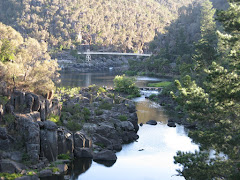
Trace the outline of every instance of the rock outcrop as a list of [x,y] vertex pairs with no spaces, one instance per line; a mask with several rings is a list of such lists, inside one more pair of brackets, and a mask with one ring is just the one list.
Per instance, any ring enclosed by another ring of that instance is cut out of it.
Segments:
[[[0,127],[0,172],[17,173],[24,173],[27,168],[40,170],[39,177],[45,177],[52,174],[52,170],[41,170],[51,162],[58,160],[58,156],[66,154],[73,158],[92,158],[97,161],[116,161],[117,158],[115,152],[122,150],[122,144],[132,142],[138,139],[137,132],[139,128],[135,105],[132,101],[112,94],[115,92],[99,92],[99,87],[93,86],[93,87],[82,89],[79,93],[73,97],[65,96],[63,105],[65,109],[62,113],[61,122],[62,127],[49,120],[49,115],[61,116],[61,111],[62,107],[57,99],[47,99],[43,97],[32,93],[28,93],[17,91],[12,94],[10,99],[6,105],[0,109],[1,113],[0,116],[5,118],[6,127]],[[64,172],[66,169],[64,163],[58,167]],[[22,164],[27,162],[28,167]]]

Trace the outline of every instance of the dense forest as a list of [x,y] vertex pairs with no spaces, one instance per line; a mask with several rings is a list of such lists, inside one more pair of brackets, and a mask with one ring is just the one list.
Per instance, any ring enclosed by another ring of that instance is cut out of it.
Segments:
[[156,32],[165,32],[164,27],[178,17],[178,9],[183,6],[187,6],[193,2],[193,0],[178,1],[168,0],[81,0],[22,0],[9,0],[0,2],[0,21],[13,27],[25,37],[31,37],[41,41],[46,41],[50,47],[68,49],[73,46],[79,44],[89,44],[96,48],[107,48],[112,50],[136,52],[139,51],[141,52],[148,49],[148,43],[153,40]]
[[180,63],[186,63],[188,68],[182,68],[178,80],[175,80],[176,89],[172,88],[171,95],[178,105],[175,110],[184,114],[184,119],[189,122],[197,125],[196,129],[190,131],[189,135],[194,141],[200,145],[200,150],[193,153],[179,151],[175,157],[175,162],[182,165],[184,169],[178,170],[179,174],[187,179],[239,179],[240,175],[239,150],[239,135],[240,129],[239,122],[240,118],[239,107],[240,79],[239,75],[240,39],[240,4],[239,0],[233,0],[229,1],[229,8],[222,10],[218,10],[214,9],[210,1],[206,0],[202,5],[200,19],[200,39],[193,44],[194,50],[188,64],[182,60]]

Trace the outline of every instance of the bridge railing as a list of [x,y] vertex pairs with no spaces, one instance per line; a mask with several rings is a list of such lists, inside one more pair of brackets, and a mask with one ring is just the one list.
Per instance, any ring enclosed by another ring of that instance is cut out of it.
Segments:
[[148,54],[132,53],[127,53],[111,52],[98,52],[90,51],[89,49],[85,52],[78,52],[78,54],[82,54],[86,55],[86,59],[87,61],[91,61],[91,55],[112,55],[127,56],[139,56],[137,57],[142,56],[149,57],[153,54]]

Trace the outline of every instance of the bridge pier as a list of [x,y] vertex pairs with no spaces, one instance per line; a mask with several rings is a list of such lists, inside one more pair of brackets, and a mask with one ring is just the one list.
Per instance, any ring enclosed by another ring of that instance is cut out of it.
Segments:
[[[89,62],[91,61],[91,54],[86,54],[86,61]],[[87,49],[87,52],[90,53],[90,49]]]

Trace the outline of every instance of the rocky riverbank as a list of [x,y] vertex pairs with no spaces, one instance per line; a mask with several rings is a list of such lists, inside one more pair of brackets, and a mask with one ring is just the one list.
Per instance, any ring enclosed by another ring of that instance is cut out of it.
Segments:
[[14,92],[8,102],[1,107],[0,148],[0,173],[15,173],[23,175],[33,175],[25,178],[35,178],[49,176],[55,173],[62,173],[68,169],[66,160],[60,160],[64,155],[71,159],[85,157],[93,158],[96,161],[116,161],[117,158],[115,152],[120,151],[124,143],[135,141],[139,137],[136,133],[138,130],[138,122],[135,105],[132,101],[119,96],[115,93],[96,86],[92,86],[81,90],[73,94],[67,94],[60,89],[58,99],[53,99],[49,96],[46,98],[32,93]]
[[106,56],[92,55],[91,61],[87,62],[86,63],[85,55],[80,55],[82,56],[78,58],[71,55],[70,51],[63,51],[59,53],[58,53],[56,57],[59,65],[63,71],[67,71],[86,72],[94,72],[105,71],[111,69],[115,70],[116,71],[125,71],[129,68],[128,59],[130,57],[116,56]]

